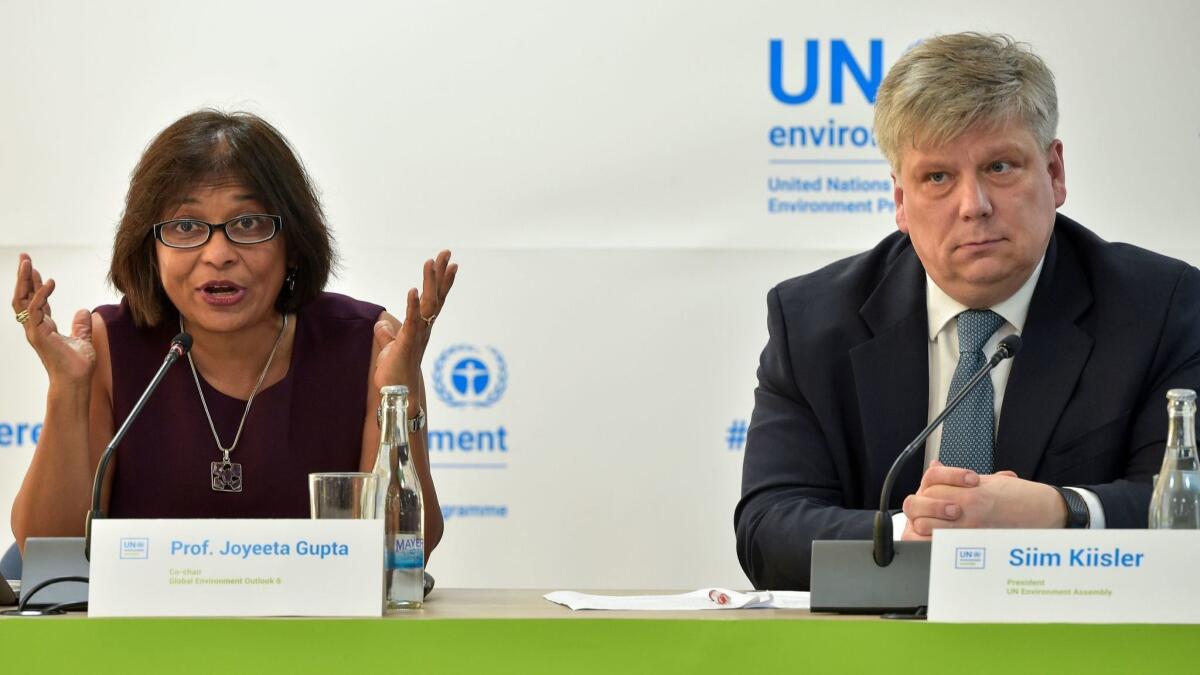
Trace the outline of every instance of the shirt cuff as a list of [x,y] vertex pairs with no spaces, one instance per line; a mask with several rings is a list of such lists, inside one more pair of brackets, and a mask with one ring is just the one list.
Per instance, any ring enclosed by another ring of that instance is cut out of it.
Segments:
[[1095,493],[1087,489],[1071,487],[1065,487],[1064,489],[1072,490],[1080,496],[1085,502],[1089,510],[1089,529],[1105,529],[1106,524],[1103,507],[1101,501]]
[[901,541],[903,533],[907,524],[907,518],[903,511],[900,511],[892,515],[893,533],[893,541]]

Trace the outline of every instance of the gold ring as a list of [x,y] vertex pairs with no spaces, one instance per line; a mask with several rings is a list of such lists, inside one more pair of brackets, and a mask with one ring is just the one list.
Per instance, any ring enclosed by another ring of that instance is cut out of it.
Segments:
[[18,323],[25,324],[29,317],[29,310],[25,309],[17,313],[15,317]]
[[436,313],[431,316],[427,318],[422,316],[421,318],[427,325],[431,325],[438,316]]

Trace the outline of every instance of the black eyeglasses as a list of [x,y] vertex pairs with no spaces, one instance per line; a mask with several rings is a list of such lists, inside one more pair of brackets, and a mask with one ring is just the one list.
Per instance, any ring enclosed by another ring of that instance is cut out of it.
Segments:
[[275,237],[282,227],[282,217],[263,214],[242,214],[224,223],[214,224],[194,219],[179,219],[166,221],[152,226],[154,237],[168,247],[184,249],[202,246],[208,242],[214,229],[224,229],[226,236],[231,242],[239,244],[255,244],[267,241]]

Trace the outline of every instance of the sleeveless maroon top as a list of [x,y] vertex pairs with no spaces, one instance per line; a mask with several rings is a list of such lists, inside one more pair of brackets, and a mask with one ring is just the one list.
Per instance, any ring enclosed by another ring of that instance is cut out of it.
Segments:
[[[243,465],[243,489],[239,494],[212,490],[210,462],[222,460],[185,358],[173,365],[116,450],[109,516],[131,518],[308,518],[308,472],[358,471],[374,323],[384,308],[337,294],[324,293],[298,310],[291,364],[283,380],[257,393],[231,461]],[[113,427],[119,427],[163,361],[172,338],[178,333],[178,316],[173,308],[155,328],[137,329],[124,300],[121,304],[97,307],[107,327],[113,379]],[[224,445],[232,443],[246,403],[212,389],[201,375],[200,381],[217,431]]]

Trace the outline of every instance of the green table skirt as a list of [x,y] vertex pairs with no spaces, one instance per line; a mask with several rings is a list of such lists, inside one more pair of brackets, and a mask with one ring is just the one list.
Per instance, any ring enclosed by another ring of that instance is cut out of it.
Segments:
[[135,619],[30,618],[0,620],[0,673],[320,673],[354,675],[369,673],[731,673],[1005,673],[1200,673],[1200,626],[1093,625],[966,625],[844,620],[707,621],[599,619],[548,620],[534,619],[491,620]]

